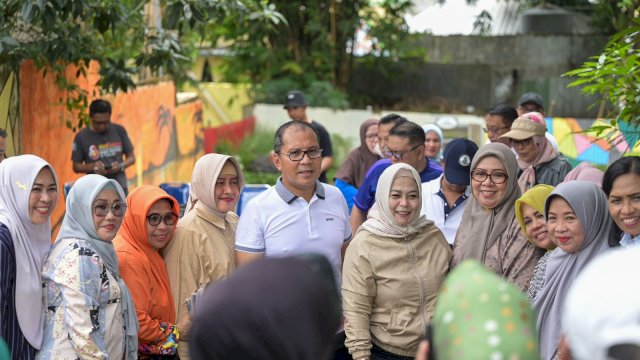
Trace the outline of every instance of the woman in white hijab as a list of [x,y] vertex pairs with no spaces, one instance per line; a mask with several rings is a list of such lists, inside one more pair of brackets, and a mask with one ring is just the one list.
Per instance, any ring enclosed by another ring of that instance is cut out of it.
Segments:
[[637,276],[640,272],[640,247],[610,250],[600,255],[585,267],[575,280],[568,293],[563,310],[562,319],[563,332],[570,351],[564,349],[565,359],[582,360],[611,360],[636,359],[640,358],[640,287],[632,284],[637,284]]
[[[206,154],[196,162],[191,178],[190,193],[184,217],[179,220],[173,239],[164,250],[164,256],[175,306],[177,319],[182,319],[190,313],[185,301],[203,285],[225,278],[235,270],[235,236],[238,217],[234,211],[244,184],[244,179],[238,162],[233,157],[220,154]],[[181,337],[179,354],[181,359],[189,359],[188,346],[188,328],[181,328]]]
[[444,136],[442,131],[440,127],[434,124],[426,124],[422,126],[425,133],[425,157],[429,158],[429,159],[434,161],[438,164],[440,163],[442,156],[442,151],[444,140]]
[[43,273],[46,312],[43,344],[35,359],[137,359],[138,344],[137,340],[138,324],[135,308],[128,289],[119,274],[117,255],[112,242],[121,224],[126,208],[124,192],[117,181],[95,174],[91,174],[82,177],[75,182],[67,198],[66,214],[56,241],[44,266]]
[[575,279],[585,266],[599,254],[609,248],[608,241],[612,225],[612,220],[608,212],[606,195],[592,182],[577,180],[559,184],[548,197],[545,203],[545,215],[547,223],[548,235],[558,246],[548,258],[543,284],[533,304],[538,315],[537,324],[539,334],[541,359],[555,359],[561,335],[561,327],[562,309],[570,287]]
[[14,359],[34,359],[36,352],[42,344],[45,307],[42,300],[42,285],[41,273],[43,264],[51,245],[51,232],[50,217],[57,204],[58,192],[55,170],[45,160],[33,155],[21,155],[4,160],[0,165],[0,336],[8,345]]
[[433,313],[436,294],[448,270],[452,252],[444,236],[433,222],[420,215],[422,190],[420,176],[413,167],[403,163],[391,165],[382,174],[377,185],[376,201],[368,219],[361,227],[347,249],[344,262],[342,290],[345,320],[346,346],[354,359],[412,359],[424,334],[424,330]]

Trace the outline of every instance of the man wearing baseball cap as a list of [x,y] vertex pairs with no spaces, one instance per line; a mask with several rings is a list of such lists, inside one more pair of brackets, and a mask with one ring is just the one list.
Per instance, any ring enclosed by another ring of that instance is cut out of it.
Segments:
[[479,147],[473,141],[461,138],[451,140],[446,146],[441,163],[444,173],[438,178],[422,184],[422,213],[430,220],[434,221],[435,225],[442,231],[449,244],[453,244],[464,210],[467,204],[467,198],[471,195],[470,180],[470,169],[471,163]]
[[522,116],[523,114],[531,112],[535,112],[544,113],[544,103],[542,97],[538,93],[532,92],[528,92],[523,94],[519,100],[517,109],[518,116]]
[[308,117],[306,111],[308,105],[303,93],[297,90],[293,90],[288,92],[285,98],[284,106],[291,120],[307,122],[313,127],[314,127],[318,135],[319,145],[322,151],[321,173],[318,180],[324,183],[327,183],[326,171],[329,169],[333,161],[333,151],[332,144],[329,133],[324,126]]
[[[544,116],[546,116],[544,112],[544,102],[540,94],[533,92],[527,92],[521,96],[518,102],[517,112],[518,118],[527,113],[534,112],[540,113]],[[550,142],[554,149],[558,150],[558,145],[557,141],[554,136],[550,133],[546,131],[545,136]]]

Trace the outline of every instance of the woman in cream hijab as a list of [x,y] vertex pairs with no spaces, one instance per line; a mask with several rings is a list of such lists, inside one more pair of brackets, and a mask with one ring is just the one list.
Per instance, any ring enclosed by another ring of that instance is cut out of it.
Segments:
[[446,275],[451,257],[451,250],[444,236],[433,222],[420,215],[421,201],[421,181],[415,169],[404,163],[391,165],[382,173],[377,186],[376,201],[368,219],[361,227],[347,249],[344,262],[342,291],[345,322],[346,345],[353,359],[412,359],[424,334],[425,326],[432,316],[437,292]]
[[[244,179],[237,160],[230,156],[219,154],[206,154],[197,161],[192,174],[190,186],[190,194],[184,216],[179,222],[172,241],[164,248],[164,259],[167,267],[172,295],[176,309],[176,319],[182,319],[189,311],[186,300],[202,286],[225,278],[235,270],[235,236],[238,217],[234,211],[244,184]],[[181,359],[188,359],[188,333],[188,329],[181,329],[180,349],[179,354]]]

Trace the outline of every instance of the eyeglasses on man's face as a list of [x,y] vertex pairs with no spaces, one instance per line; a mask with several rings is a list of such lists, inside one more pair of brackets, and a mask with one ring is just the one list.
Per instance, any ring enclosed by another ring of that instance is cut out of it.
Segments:
[[109,203],[105,201],[97,201],[93,206],[93,211],[95,216],[101,217],[105,217],[110,212],[117,217],[122,217],[125,212],[127,207],[125,203],[118,201],[114,202],[113,204],[109,205]]
[[279,152],[278,154],[282,155],[283,154],[287,156],[291,161],[301,161],[304,157],[305,153],[309,158],[310,159],[316,159],[321,157],[323,149],[317,148],[310,148],[312,149],[302,150],[293,150],[289,152],[285,153]]
[[387,157],[391,158],[392,157],[398,161],[402,160],[404,155],[414,150],[423,145],[424,144],[417,144],[409,150],[405,152],[401,152],[393,151],[387,147],[384,148],[384,153]]
[[520,140],[512,139],[511,142],[512,147],[516,148],[517,147],[524,147],[528,146],[532,143],[533,139],[531,138],[527,138],[529,139]]
[[177,221],[179,216],[173,213],[170,213],[163,216],[157,213],[153,213],[149,215],[148,214],[147,219],[148,223],[153,226],[158,226],[163,220],[166,225],[170,226],[174,225]]
[[471,178],[478,182],[484,182],[488,177],[494,184],[502,184],[507,180],[508,176],[506,173],[500,171],[491,173],[487,173],[486,171],[482,170],[475,170],[471,172]]
[[496,134],[503,130],[507,130],[511,128],[507,126],[503,127],[492,127],[484,128],[482,129],[484,133],[489,134]]

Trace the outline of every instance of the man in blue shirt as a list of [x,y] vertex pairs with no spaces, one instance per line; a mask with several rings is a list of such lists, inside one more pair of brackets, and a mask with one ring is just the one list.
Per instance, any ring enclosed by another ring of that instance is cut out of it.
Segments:
[[424,151],[425,135],[422,127],[410,121],[406,121],[396,125],[390,130],[387,146],[383,150],[387,158],[380,160],[373,165],[367,174],[363,183],[358,190],[354,199],[354,205],[351,214],[350,221],[353,235],[366,219],[368,212],[375,202],[375,196],[378,180],[383,171],[391,165],[397,163],[405,163],[414,167],[419,174],[423,183],[427,182],[436,178],[442,174],[442,169],[440,165],[427,159],[424,155]]

